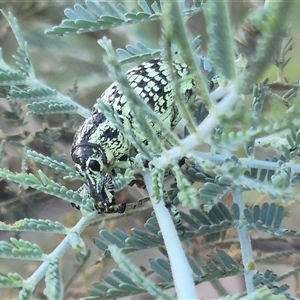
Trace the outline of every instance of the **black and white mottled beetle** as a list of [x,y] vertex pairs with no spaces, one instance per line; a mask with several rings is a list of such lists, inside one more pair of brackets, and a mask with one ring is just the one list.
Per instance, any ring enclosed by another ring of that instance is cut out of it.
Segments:
[[[95,206],[100,213],[122,212],[126,207],[116,210],[114,198],[109,196],[110,193],[107,188],[109,181],[118,173],[123,173],[128,168],[133,168],[133,160],[137,153],[137,151],[124,135],[106,118],[105,114],[97,109],[97,104],[95,104],[89,117],[85,120],[76,133],[72,146],[71,155],[77,169],[83,177],[89,190],[90,195],[95,201]],[[170,82],[171,78],[169,65],[162,59],[154,59],[138,66],[127,72],[127,77],[131,86],[135,91],[157,114],[167,127],[174,128],[180,120],[180,114],[175,103],[175,93]],[[134,130],[134,126],[129,106],[127,103],[126,98],[118,88],[117,83],[113,83],[101,96],[99,100],[111,106],[115,113],[121,115],[129,121]],[[180,78],[178,82],[180,85],[180,90],[187,103],[195,98],[195,92],[196,88],[195,83],[186,64],[174,61],[173,64],[174,70]],[[159,135],[161,130],[153,124],[154,129]],[[143,137],[145,144],[147,140],[147,136]],[[136,133],[141,137],[141,132]]]

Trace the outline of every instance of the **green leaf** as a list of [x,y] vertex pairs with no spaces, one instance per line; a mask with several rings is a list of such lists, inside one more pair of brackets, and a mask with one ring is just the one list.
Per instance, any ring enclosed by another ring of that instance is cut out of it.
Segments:
[[110,232],[105,230],[101,230],[100,233],[101,237],[102,237],[111,243],[119,247],[120,248],[124,248],[126,246],[123,239],[122,240],[113,233]]
[[[212,262],[207,265],[201,266],[201,267],[205,272],[200,271],[200,268],[195,261],[188,257],[190,264],[195,275],[194,278],[196,284],[207,281],[214,280],[217,278],[222,278],[229,277],[234,275],[243,274],[244,270],[244,267],[223,251],[218,251],[210,256]],[[110,276],[106,277],[101,284],[98,284],[91,288],[90,293],[90,297],[82,298],[85,300],[96,298],[115,299],[121,297],[128,297],[131,295],[135,295],[147,292],[150,292],[144,287],[139,289],[132,279],[132,275],[130,277],[119,270],[113,270],[114,277]],[[171,273],[170,264],[167,260],[160,258],[151,261],[151,268],[150,275],[154,272],[163,280],[159,284],[160,287],[167,289],[173,287],[173,282]],[[133,266],[128,264],[125,269],[131,274],[130,268]]]
[[0,176],[12,181],[20,184],[24,186],[29,186],[33,188],[65,200],[76,205],[80,206],[82,203],[82,199],[80,195],[76,192],[68,189],[66,187],[59,184],[48,178],[40,171],[44,179],[47,184],[46,186],[39,181],[33,174],[24,174],[22,173],[16,174],[8,170],[0,169]]
[[119,59],[119,64],[122,65],[127,63],[131,63],[133,62],[150,60],[150,59],[161,56],[163,49],[155,49],[149,48],[144,44],[141,42],[137,42],[136,45],[130,45],[130,44],[125,46],[125,49],[118,48],[116,51],[118,55]]
[[28,88],[22,89],[18,87],[14,86],[12,86],[10,90],[10,100],[17,101],[22,101],[26,100],[31,101],[38,101],[55,100],[57,96],[57,91],[53,89],[46,87],[32,88]]
[[200,196],[202,200],[208,203],[208,208],[210,203],[212,204],[214,203],[215,204],[219,202],[227,193],[231,188],[231,186],[229,185],[217,184],[209,182],[207,183],[204,184],[204,185],[199,191]]
[[64,288],[63,287],[63,283],[60,272],[59,267],[59,259],[60,258],[56,257],[50,261],[49,264],[46,274],[45,279],[46,287],[44,292],[48,299],[63,299]]
[[285,210],[284,206],[281,205],[277,207],[276,213],[273,224],[274,228],[279,229],[280,226],[285,215]]
[[[8,101],[9,106],[11,111],[3,109],[3,113],[5,118],[13,122],[18,126],[23,126],[27,124],[27,122],[25,122],[23,115],[23,110],[20,104],[21,103],[11,102],[13,101]],[[12,139],[12,136],[8,136],[7,139],[8,141],[11,137]]]
[[276,280],[278,276],[271,271],[267,270],[263,273],[256,273],[253,279],[254,286],[260,286],[261,284],[266,285],[269,289],[273,290],[273,293],[278,294],[283,294],[286,298],[287,299],[294,299],[294,297],[289,293],[288,289],[289,287],[285,284],[280,285],[280,284],[276,282]]
[[210,257],[214,259],[214,261],[219,262],[224,269],[228,271],[232,270],[234,268],[239,266],[239,263],[230,256],[225,252],[220,250],[217,250],[216,253],[217,254]]
[[69,178],[75,178],[82,179],[82,176],[77,172],[73,169],[63,162],[60,162],[48,156],[46,156],[42,154],[32,150],[28,150],[27,152],[27,156],[35,161],[47,166],[60,172],[67,174]]
[[25,85],[29,82],[27,82],[27,77],[25,73],[21,71],[12,71],[0,69],[0,86],[4,86],[21,85]]
[[241,51],[246,56],[251,67],[245,70],[241,76],[239,76],[237,85],[241,93],[247,93],[249,90],[249,86],[253,85],[265,70],[267,66],[271,63],[270,57],[273,57],[278,48],[280,42],[286,31],[288,16],[292,6],[292,2],[280,1],[271,3],[273,5],[268,5],[268,9],[255,10],[250,13],[247,21],[246,21],[237,43],[243,47]]
[[134,175],[134,170],[130,169],[126,169],[125,173],[123,175],[119,173],[118,173],[112,181],[111,183],[114,188],[114,190],[115,192],[120,191],[127,187],[132,181],[136,179]]
[[[76,19],[82,17],[82,18],[91,22],[96,22],[96,18],[94,17],[92,13],[91,13],[81,5],[79,4],[75,4],[74,9],[78,15],[74,18]],[[68,10],[65,10],[65,14],[66,12]],[[66,15],[67,17],[67,14]]]
[[22,288],[18,296],[18,300],[25,300],[30,299],[34,291],[34,287],[31,285],[32,286],[27,286]]
[[97,16],[100,17],[105,14],[105,12],[101,6],[100,6],[99,2],[92,0],[87,0],[86,3],[87,6],[90,10],[91,11]]
[[78,106],[72,104],[64,103],[56,101],[45,101],[43,102],[34,102],[30,104],[27,104],[28,111],[28,115],[39,114],[73,114],[78,113]]
[[[240,219],[233,215],[224,204],[219,203],[214,207],[212,208],[211,212],[207,213],[194,209],[190,210],[190,215],[181,211],[180,214],[180,218],[182,225],[178,228],[182,240],[188,240],[197,236],[204,236],[209,239],[216,239],[223,238],[224,232],[231,228],[236,228]],[[102,239],[96,239],[95,244],[104,251],[106,251],[109,243],[113,244],[124,250],[124,253],[128,253],[140,250],[163,246],[164,244],[159,228],[150,219],[145,223],[145,228],[149,229],[150,233],[140,229],[132,228],[132,236],[129,236],[122,231],[118,230],[111,232],[105,230],[101,230],[100,233]]]
[[10,11],[7,15],[2,9],[1,11],[2,13],[8,22],[11,28],[18,43],[19,47],[18,51],[18,55],[13,55],[14,59],[15,58],[16,62],[26,74],[30,77],[34,77],[34,71],[32,67],[28,49],[28,47],[27,43],[22,36],[20,30],[19,25],[16,19]]
[[207,31],[209,38],[209,49],[210,57],[213,63],[217,68],[218,72],[227,79],[231,80],[235,78],[235,67],[234,60],[235,54],[230,21],[231,19],[229,13],[228,2],[224,1],[210,1],[205,7],[204,11],[207,24]]
[[71,246],[72,246],[73,250],[74,249],[83,255],[87,255],[87,251],[86,246],[82,238],[76,233],[72,233],[72,234],[69,241]]
[[42,251],[38,245],[29,242],[21,239],[18,240],[14,238],[10,238],[11,242],[11,243],[0,241],[0,257],[3,258],[10,258],[28,260],[43,260],[46,258],[45,257]]
[[[188,207],[195,207],[198,205],[197,196],[197,191],[183,175],[181,171],[180,171],[178,167],[176,167],[176,170],[175,174],[178,190],[179,190],[178,197],[183,206]],[[173,172],[174,170],[175,166],[174,168],[173,166]]]
[[[63,20],[59,26],[54,26],[51,30],[47,30],[45,34],[54,34],[58,35],[77,34],[102,30],[123,26],[148,22],[159,20],[162,18],[162,13],[159,5],[155,1],[150,7],[146,1],[138,1],[139,10],[134,9],[129,12],[123,4],[117,4],[115,7],[107,1],[94,0],[94,1],[86,0],[86,6],[75,4],[74,9],[69,8],[65,10],[65,14],[68,19]],[[183,6],[183,14],[189,17],[195,14],[201,10],[201,8],[196,6],[193,4]]]
[[23,280],[22,276],[17,273],[8,273],[7,276],[1,275],[0,276],[0,288],[11,288],[22,287],[23,285]]
[[300,232],[292,230],[285,229],[280,227],[285,214],[284,206],[280,205],[276,205],[275,203],[269,203],[265,202],[262,206],[256,205],[253,206],[252,211],[248,208],[244,208],[244,214],[246,221],[247,219],[248,224],[247,226],[248,230],[255,230],[259,231],[266,232],[272,235],[282,237],[292,237],[298,239],[300,238]]
[[153,13],[151,10],[151,9],[148,4],[145,0],[139,0],[138,3],[138,4],[144,12],[149,14],[149,15]]
[[3,222],[0,222],[0,230],[2,231],[19,232],[29,231],[36,232],[50,232],[60,234],[66,234],[68,233],[68,229],[63,226],[63,225],[56,221],[56,222],[50,220],[34,219],[29,219],[25,218],[25,219],[20,220],[10,225]]
[[60,130],[45,128],[44,130],[37,133],[37,135],[41,140],[42,144],[44,145],[46,149],[49,149],[52,153],[53,146],[54,148],[54,143],[59,139],[61,135],[61,131]]
[[174,298],[169,296],[160,288],[145,276],[141,272],[138,268],[133,265],[119,249],[115,246],[109,246],[110,253],[114,259],[122,269],[124,271],[130,275],[130,277],[121,272],[117,270],[114,271],[114,275],[123,282],[130,284],[128,285],[136,286],[137,288],[141,287],[147,291],[150,294],[156,298],[173,300]]
[[161,258],[158,258],[154,260],[151,260],[150,265],[151,263],[151,267],[153,270],[155,272],[166,282],[172,283],[173,281],[171,270],[171,267],[169,262]]

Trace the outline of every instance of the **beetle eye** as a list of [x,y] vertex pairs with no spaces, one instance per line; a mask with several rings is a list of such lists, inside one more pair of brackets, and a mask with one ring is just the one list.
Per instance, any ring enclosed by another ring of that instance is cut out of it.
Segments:
[[100,165],[98,161],[96,160],[90,160],[88,166],[89,169],[96,172],[100,172]]

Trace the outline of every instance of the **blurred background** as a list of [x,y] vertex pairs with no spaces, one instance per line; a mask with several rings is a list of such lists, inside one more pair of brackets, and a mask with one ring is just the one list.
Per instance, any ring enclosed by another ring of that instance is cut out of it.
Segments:
[[[24,38],[28,43],[32,62],[38,79],[63,94],[69,94],[82,105],[90,109],[101,94],[112,83],[103,60],[103,51],[96,41],[105,35],[111,39],[115,48],[140,41],[152,48],[160,48],[162,31],[160,22],[155,22],[116,28],[112,30],[61,37],[43,34],[44,32],[61,23],[64,18],[64,8],[71,8],[77,3],[84,4],[84,1],[41,1],[27,0],[21,1],[1,0],[0,8],[6,12],[11,11],[18,20]],[[68,282],[70,275],[76,274],[68,286],[65,299],[78,299],[88,294],[87,290],[93,283],[98,282],[116,265],[109,259],[96,264],[102,253],[93,243],[93,237],[98,235],[100,228],[112,230],[118,227],[130,234],[131,227],[141,228],[151,212],[146,206],[138,214],[122,216],[108,216],[105,222],[103,216],[99,216],[98,222],[84,232],[83,237],[92,252],[84,263],[73,250],[69,250],[62,261],[61,268],[64,282]],[[25,193],[13,185],[0,179],[0,220],[11,224],[21,218],[36,218],[56,220],[71,228],[80,219],[81,213],[62,200],[31,190]],[[291,20],[291,34],[294,45],[291,55],[293,63],[289,64],[285,70],[285,75],[289,81],[296,81],[299,77],[298,58],[299,46],[298,18],[300,10],[298,2]],[[5,18],[0,14],[0,43],[5,61],[14,68],[18,68],[12,56],[16,51],[17,45],[15,38]],[[244,18],[251,10],[262,6],[264,1],[231,1],[232,24],[235,30],[243,23]],[[75,124],[73,129],[67,130],[55,141],[57,148],[53,149],[53,157],[59,157],[71,166],[73,165],[70,156],[71,143],[76,129]],[[26,278],[40,265],[34,262],[25,262],[0,259],[0,274],[17,271]],[[51,252],[64,236],[26,233],[27,234],[13,235],[36,243],[47,253]],[[206,49],[207,38],[204,17],[200,12],[188,21],[188,27],[192,37],[201,35],[203,55],[210,56]],[[6,151],[3,163],[5,167],[16,172],[20,171],[22,148],[10,146]],[[2,97],[0,101],[0,133],[10,134],[19,131],[16,126],[3,117],[9,107],[6,99]],[[287,217],[285,226],[290,229],[299,230],[299,203],[290,204],[290,213]],[[146,267],[149,259],[162,255],[157,250],[136,252],[133,259],[137,266]],[[243,278],[228,278],[223,282],[228,293],[234,293],[244,289]],[[28,122],[26,129],[29,133],[44,125],[44,121],[37,117],[27,116],[24,105],[23,116]],[[271,243],[270,236],[255,236],[254,251],[265,251]],[[295,258],[289,257],[272,265],[272,270],[280,272],[292,267]],[[65,120],[63,115],[54,115],[46,122],[50,123],[49,132],[54,132]],[[209,299],[217,296],[210,284],[206,283],[199,286],[202,295]],[[29,145],[36,151],[49,155],[49,150],[42,142],[34,141]],[[80,186],[80,182],[65,182],[54,172],[48,171],[53,179],[75,189]],[[13,299],[17,297],[18,290],[0,290],[0,299]],[[203,239],[186,243],[199,251],[203,245]],[[276,79],[276,67],[271,67],[265,75],[272,81]],[[116,4],[121,2],[127,7],[132,8],[136,7],[136,1],[120,1],[108,1]],[[299,248],[295,241],[289,244],[276,242],[277,247]],[[41,282],[35,299],[43,299],[44,282]],[[251,204],[262,200],[257,195],[249,194],[247,200]],[[233,247],[229,250],[236,259],[240,258],[239,250]],[[84,120],[79,116],[71,116],[73,122],[78,125]],[[11,234],[0,232],[0,239],[8,241]],[[261,264],[260,270],[268,269],[268,265]],[[293,280],[289,280],[289,285],[294,286]],[[151,299],[148,295],[139,299]],[[125,65],[124,70],[128,69],[132,65]],[[233,236],[237,233],[228,233]]]

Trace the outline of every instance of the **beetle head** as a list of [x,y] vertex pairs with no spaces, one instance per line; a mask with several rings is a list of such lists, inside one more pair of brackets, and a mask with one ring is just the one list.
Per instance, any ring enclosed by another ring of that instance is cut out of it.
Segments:
[[91,197],[98,203],[100,202],[103,206],[108,207],[113,204],[109,198],[105,191],[105,185],[108,181],[108,176],[106,175],[106,171],[109,164],[107,156],[100,145],[88,142],[82,142],[72,147],[71,155],[74,162],[76,168],[81,175],[85,178]]

